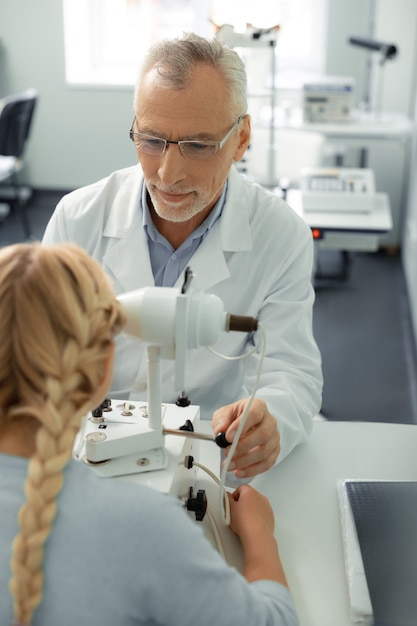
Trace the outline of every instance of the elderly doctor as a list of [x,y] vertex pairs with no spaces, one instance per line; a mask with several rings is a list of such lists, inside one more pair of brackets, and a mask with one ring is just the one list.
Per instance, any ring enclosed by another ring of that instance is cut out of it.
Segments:
[[[182,285],[185,267],[189,265],[196,276],[198,287],[221,298],[226,312],[257,317],[265,330],[266,352],[258,389],[229,469],[239,478],[247,479],[269,469],[309,436],[313,417],[321,407],[322,376],[320,355],[312,333],[312,307],[315,294],[311,284],[313,245],[310,229],[281,199],[239,174],[233,164],[242,158],[250,142],[250,119],[247,112],[245,68],[238,54],[216,39],[208,40],[189,33],[181,38],[156,44],[145,58],[134,95],[134,117],[130,132],[140,164],[114,173],[100,181],[66,195],[58,205],[46,229],[43,243],[75,242],[98,260],[112,279],[117,294],[151,285],[171,287]],[[211,419],[214,432],[225,431],[227,440],[232,441],[256,378],[258,354],[242,360],[224,360],[202,348],[195,353],[187,379],[187,393],[191,402],[200,406],[202,419]],[[122,337],[117,346],[111,397],[147,400],[147,363],[145,346]],[[235,356],[251,349],[254,339],[249,333],[225,333],[215,347],[219,353]],[[175,402],[178,394],[174,387],[174,363],[166,360],[162,365],[162,390],[164,402]]]

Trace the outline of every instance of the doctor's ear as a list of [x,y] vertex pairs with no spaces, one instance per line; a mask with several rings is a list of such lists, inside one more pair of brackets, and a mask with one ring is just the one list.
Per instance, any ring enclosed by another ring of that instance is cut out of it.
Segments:
[[250,117],[247,113],[242,120],[239,127],[238,132],[239,143],[236,151],[233,158],[235,162],[241,160],[249,145],[251,137],[251,126]]

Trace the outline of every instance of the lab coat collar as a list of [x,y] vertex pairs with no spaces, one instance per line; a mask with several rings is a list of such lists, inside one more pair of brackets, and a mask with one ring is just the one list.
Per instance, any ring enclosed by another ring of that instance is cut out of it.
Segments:
[[[142,222],[142,217],[139,211],[140,197],[143,178],[139,165],[125,171],[126,175],[116,194],[114,205],[104,228],[104,237],[118,239],[113,246],[109,247],[103,260],[108,269],[117,279],[125,291],[155,285],[149,258],[147,241]],[[226,200],[222,215],[191,259],[190,266],[196,277],[198,288],[207,289],[229,277],[230,273],[225,256],[225,252],[251,250],[252,244],[247,203],[244,198],[246,185],[242,186],[241,176],[233,166],[229,176],[229,182]],[[181,275],[175,286],[182,286],[183,278]]]
[[148,252],[146,236],[142,224],[142,217],[139,210],[143,176],[141,166],[137,165],[117,172],[109,177],[107,194],[111,195],[114,187],[112,206],[103,230],[103,238],[108,239],[109,243],[103,258],[103,264],[108,273],[114,276],[122,287],[121,291],[128,291],[154,285],[154,281]]
[[233,165],[228,178],[228,189],[225,204],[220,222],[220,233],[222,245],[225,251],[246,251],[252,249],[252,238],[250,229],[249,210],[248,201],[246,197],[247,191],[247,186],[244,179]]

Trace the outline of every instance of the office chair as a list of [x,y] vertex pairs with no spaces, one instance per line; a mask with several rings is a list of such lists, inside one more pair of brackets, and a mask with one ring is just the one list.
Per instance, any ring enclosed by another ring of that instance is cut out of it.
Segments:
[[[24,164],[22,159],[31,126],[34,111],[38,96],[38,92],[34,89],[29,89],[24,92],[4,97],[0,101],[0,200],[10,205],[11,210],[16,210],[20,218],[25,236],[28,240],[31,236],[31,229],[25,207],[24,190],[19,184],[17,176]],[[6,187],[2,184],[6,182],[11,183]]]

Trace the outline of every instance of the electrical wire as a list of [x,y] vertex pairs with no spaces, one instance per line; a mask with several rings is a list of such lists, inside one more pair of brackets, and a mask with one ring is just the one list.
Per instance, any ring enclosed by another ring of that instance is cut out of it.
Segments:
[[210,469],[203,465],[195,461],[193,461],[193,467],[197,467],[201,469],[207,473],[220,487],[220,480]]
[[230,505],[225,486],[226,477],[230,463],[239,441],[240,436],[244,428],[246,420],[256,393],[259,383],[260,376],[265,355],[266,345],[265,332],[261,324],[258,324],[258,331],[260,331],[260,346],[255,345],[253,349],[243,354],[236,357],[232,357],[218,353],[210,348],[207,349],[225,360],[237,360],[248,357],[255,351],[260,351],[260,357],[255,381],[254,388],[243,413],[241,417],[240,423],[232,444],[229,450],[222,469],[220,481],[220,498],[219,503],[220,509],[223,513],[223,520],[226,525],[230,525]]
[[[230,504],[226,489],[224,485],[222,485],[221,481],[210,469],[203,465],[199,463],[194,461],[193,465],[203,470],[219,485],[220,491],[221,496],[223,500],[220,504],[220,511],[226,511],[226,514],[223,513],[223,517],[226,517],[230,522]],[[224,508],[222,510],[222,503]]]
[[226,562],[227,559],[219,529],[215,520],[214,516],[208,507],[206,513],[207,514],[215,540],[218,551],[221,555]]
[[[206,348],[217,356],[226,360],[238,360],[248,357],[256,351],[260,351],[260,356],[253,390],[241,418],[240,423],[226,459],[223,466],[220,479],[207,467],[193,460],[193,466],[200,468],[208,474],[219,486],[219,509],[223,517],[224,522],[228,527],[230,524],[230,504],[225,484],[227,474],[229,465],[239,441],[240,436],[242,432],[255,395],[259,385],[260,376],[265,355],[266,345],[265,332],[261,324],[258,324],[258,331],[260,331],[260,345],[255,345],[254,348],[244,354],[233,357],[221,354],[209,348]],[[224,555],[224,551],[219,532],[214,518],[210,511],[209,515],[217,545],[220,543],[219,551]]]
[[253,348],[246,352],[240,355],[232,356],[225,355],[218,352],[209,346],[206,347],[207,350],[217,356],[223,359],[223,360],[227,360],[231,361],[244,359],[245,358],[249,356],[258,350],[258,346],[256,344]]
[[[215,518],[208,506],[206,512],[208,517],[214,537],[217,548],[219,552],[225,560],[227,560],[224,548],[219,529],[216,522]],[[193,459],[192,463],[192,467],[197,467],[206,472],[220,487],[220,480],[209,468]],[[183,463],[179,463],[179,465],[183,465]]]

